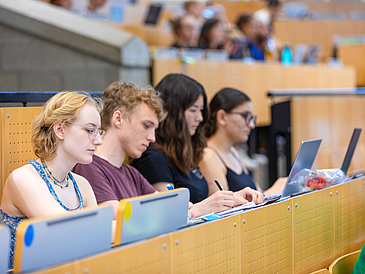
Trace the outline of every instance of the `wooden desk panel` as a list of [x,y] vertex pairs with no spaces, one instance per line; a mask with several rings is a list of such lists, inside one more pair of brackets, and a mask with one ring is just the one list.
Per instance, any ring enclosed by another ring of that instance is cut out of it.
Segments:
[[292,241],[292,201],[288,200],[277,204],[268,206],[240,214],[241,236],[241,273],[292,273],[292,254],[293,250]]
[[234,273],[240,273],[240,232],[241,226],[239,223],[239,215],[237,215],[216,221],[181,230],[170,234],[172,267],[172,273]]
[[86,258],[64,265],[37,272],[42,274],[49,273],[53,274],[76,273],[80,274],[93,273],[231,273],[307,273],[326,268],[334,261],[336,252],[355,251],[364,244],[365,223],[365,178],[360,178],[347,183],[322,190],[309,193],[286,201],[250,211],[244,212],[238,215],[176,231],[169,234],[117,248],[107,252]]
[[362,225],[360,222],[364,220],[361,217],[363,212],[361,200],[365,198],[362,195],[364,187],[363,182],[359,180],[349,182],[347,185],[339,185],[334,188],[335,198],[335,207],[334,211],[335,215],[335,258],[340,257],[354,250],[361,249],[365,239],[364,231],[361,229]]
[[1,111],[1,144],[2,148],[1,155],[1,171],[0,177],[1,183],[0,188],[1,200],[4,185],[7,177],[13,170],[22,166],[29,162],[31,160],[36,158],[31,147],[30,140],[30,126],[35,116],[39,114],[42,108],[40,107],[25,107],[23,108],[2,108]]
[[239,61],[215,62],[217,61],[197,61],[193,64],[183,64],[176,60],[169,60],[155,59],[153,63],[153,80],[155,85],[166,75],[170,73],[185,73],[200,82],[205,88],[209,100],[214,96],[217,91],[224,87],[231,87],[236,88],[244,92],[252,99],[254,110],[258,117],[257,125],[262,126],[270,125],[271,121],[270,100],[267,96],[267,91],[277,88],[301,88],[305,87],[312,88],[351,87],[355,86],[354,78],[355,72],[352,67],[345,67],[342,69],[333,69],[326,66],[292,66],[288,67],[275,63],[256,63],[249,65]]
[[251,1],[247,2],[243,1],[212,1],[214,5],[215,4],[219,4],[224,6],[226,11],[226,14],[229,21],[234,24],[237,22],[239,16],[244,13],[251,13],[251,14],[260,9],[265,7],[266,6],[265,1],[255,1],[257,2]]
[[78,273],[100,274],[101,273],[139,273],[143,274],[148,273],[164,273],[166,274],[171,273],[170,265],[171,261],[170,255],[171,251],[170,237],[166,235],[151,238],[151,239],[133,244],[115,248],[110,251],[80,260],[77,264],[79,269]]
[[65,264],[64,264],[50,268],[36,272],[38,274],[63,274],[67,273],[72,274],[82,273],[82,271],[80,269],[78,262],[73,262]]
[[146,44],[150,46],[154,46],[167,47],[173,44],[174,38],[173,34],[171,29],[166,28],[158,26],[133,25],[127,25],[113,24],[114,27],[127,31],[128,31],[140,37]]
[[293,198],[293,228],[294,268],[294,273],[306,273],[327,267],[334,259],[334,242],[334,194],[332,189],[325,189],[318,192],[314,192]]
[[[365,96],[307,96],[305,97],[300,96],[293,97],[291,101],[292,157],[293,160],[301,142],[308,139],[323,138],[318,154],[313,165],[312,169],[323,168],[340,168],[350,141],[353,128],[358,127],[362,127],[365,123],[365,111],[364,107],[365,101]],[[359,141],[349,168],[349,171],[361,168],[365,163],[365,134],[361,134]]]
[[[342,61],[344,65],[351,65],[355,68],[356,72],[356,82],[357,86],[365,86],[365,65],[363,61],[365,58],[365,45],[340,45],[338,49],[338,56]],[[365,34],[365,28],[364,30],[363,34],[364,32]]]
[[341,20],[303,20],[299,21],[291,20],[286,20],[284,21],[275,21],[274,24],[275,38],[281,43],[288,42],[293,47],[299,43],[308,45],[313,44],[320,44],[321,49],[319,56],[325,62],[328,57],[333,56],[333,35],[348,35],[363,34],[365,27],[365,21]]

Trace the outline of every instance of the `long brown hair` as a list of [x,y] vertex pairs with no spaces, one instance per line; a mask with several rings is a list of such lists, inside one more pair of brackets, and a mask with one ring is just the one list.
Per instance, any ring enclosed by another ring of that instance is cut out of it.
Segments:
[[[163,100],[165,109],[168,113],[167,117],[160,125],[156,132],[156,142],[153,146],[163,151],[167,156],[173,165],[179,169],[183,173],[187,175],[193,170],[197,168],[199,162],[202,158],[203,154],[203,150],[206,146],[206,139],[203,132],[203,128],[209,116],[209,112],[206,93],[202,85],[195,80],[183,74],[169,74],[162,79],[155,89],[160,92]],[[200,95],[203,96],[204,104],[204,108],[202,112],[203,120],[198,127],[195,134],[191,137],[185,118],[185,111],[198,99]]]

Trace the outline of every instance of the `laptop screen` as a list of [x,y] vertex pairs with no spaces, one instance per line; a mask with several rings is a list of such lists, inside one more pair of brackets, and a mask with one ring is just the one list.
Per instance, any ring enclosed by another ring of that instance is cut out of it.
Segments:
[[288,179],[281,197],[289,196],[301,192],[302,188],[300,184],[290,184],[290,182],[297,173],[301,170],[306,168],[310,170],[314,161],[320,145],[322,140],[323,139],[316,139],[312,140],[304,141],[301,144],[288,177]]
[[348,169],[356,147],[360,134],[362,130],[361,128],[355,128],[352,135],[347,151],[342,165],[341,169],[346,175],[348,170]]
[[155,4],[151,4],[148,11],[145,21],[145,24],[152,25],[156,25],[157,22],[159,18],[160,12],[161,14],[162,5]]

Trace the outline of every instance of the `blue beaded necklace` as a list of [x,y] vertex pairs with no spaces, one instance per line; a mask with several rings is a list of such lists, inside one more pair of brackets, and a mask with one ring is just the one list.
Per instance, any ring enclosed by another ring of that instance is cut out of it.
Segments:
[[[69,186],[68,180],[70,179],[69,175],[67,174],[64,178],[64,179],[60,181],[52,175],[51,171],[49,169],[46,164],[44,160],[43,159],[41,160],[42,164],[42,168],[46,171],[47,177],[52,179],[54,181],[54,185],[56,185],[60,187],[61,189],[66,188]],[[62,185],[65,184],[66,182],[66,185]]]

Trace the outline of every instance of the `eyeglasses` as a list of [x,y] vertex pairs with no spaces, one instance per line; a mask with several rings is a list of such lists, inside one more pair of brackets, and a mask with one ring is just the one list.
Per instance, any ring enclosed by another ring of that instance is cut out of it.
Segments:
[[256,124],[256,122],[257,116],[252,114],[253,113],[247,112],[242,113],[240,112],[226,112],[232,114],[237,114],[242,116],[248,126],[252,120],[255,126]]
[[89,139],[92,140],[94,140],[96,137],[98,133],[102,139],[102,141],[105,135],[105,131],[98,128],[96,126],[90,127],[75,123],[71,122],[67,122],[67,123],[79,126],[84,128],[87,129]]

